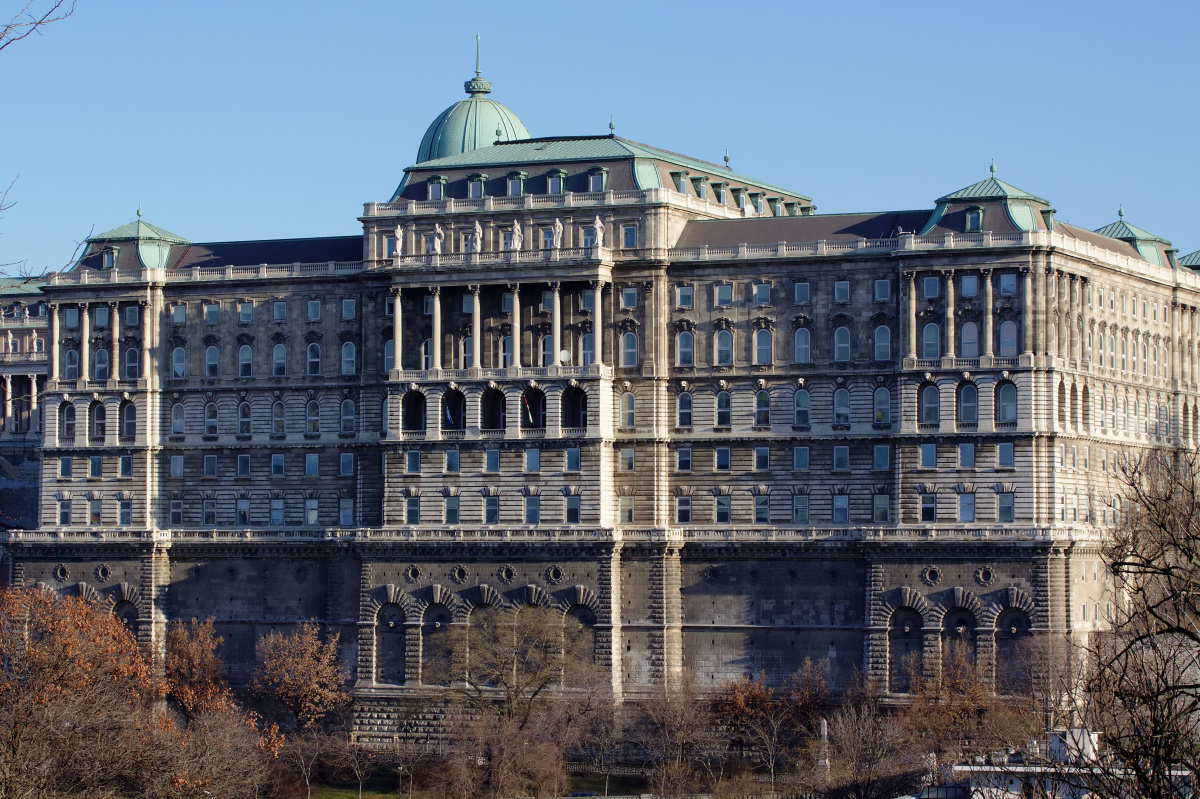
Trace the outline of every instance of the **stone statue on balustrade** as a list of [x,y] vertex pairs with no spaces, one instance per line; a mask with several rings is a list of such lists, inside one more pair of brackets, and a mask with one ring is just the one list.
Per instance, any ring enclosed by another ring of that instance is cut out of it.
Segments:
[[435,224],[435,229],[433,234],[432,247],[432,253],[439,256],[442,252],[442,248],[445,235],[443,230],[439,224]]
[[403,243],[404,231],[401,225],[397,225],[394,231],[395,245],[394,256],[398,258],[403,254]]
[[521,226],[520,220],[514,220],[512,230],[510,250],[513,251],[518,251],[522,250],[523,242],[523,232]]
[[600,216],[596,215],[593,223],[594,237],[594,246],[599,247],[604,247],[604,225]]
[[483,234],[482,227],[479,221],[475,220],[474,227],[470,239],[469,244],[471,252],[477,253],[482,251],[482,240]]
[[561,249],[563,239],[564,227],[560,219],[556,218],[554,222],[552,237],[552,245],[553,249]]

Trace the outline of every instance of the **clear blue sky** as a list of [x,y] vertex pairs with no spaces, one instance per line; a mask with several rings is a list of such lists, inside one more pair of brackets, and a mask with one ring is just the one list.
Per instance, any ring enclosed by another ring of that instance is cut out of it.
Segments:
[[1200,62],[1193,49],[1200,7],[1196,2],[811,3],[807,2],[456,2],[211,0],[79,0],[76,16],[0,52],[0,182],[20,175],[10,198],[19,201],[0,221],[0,262],[27,261],[31,268],[60,268],[83,237],[131,221],[140,202],[147,221],[195,241],[355,234],[363,201],[386,201],[413,159],[425,127],[445,107],[463,97],[462,84],[473,72],[475,33],[483,34],[483,75],[494,83],[493,98],[513,108],[534,135],[605,134],[612,114],[619,135],[718,162],[728,147],[734,169],[812,196],[822,213],[932,207],[934,198],[984,178],[994,157],[1002,179],[1053,201],[1060,218],[1093,229],[1114,220],[1122,202],[1129,221],[1173,241],[1183,254],[1200,247],[1196,193],[1200,178],[1197,126]]

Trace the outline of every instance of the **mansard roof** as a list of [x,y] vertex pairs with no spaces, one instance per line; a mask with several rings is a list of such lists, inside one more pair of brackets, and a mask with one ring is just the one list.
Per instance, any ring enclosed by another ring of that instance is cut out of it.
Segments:
[[139,207],[137,219],[108,231],[88,238],[87,242],[102,242],[133,241],[145,239],[155,240],[178,244],[187,244],[188,240],[142,220],[142,213]]
[[766,217],[730,220],[694,220],[687,222],[675,247],[726,247],[741,244],[771,244],[783,241],[799,242],[889,238],[902,233],[916,233],[930,217],[930,210],[909,210],[873,213],[830,214],[788,217]]

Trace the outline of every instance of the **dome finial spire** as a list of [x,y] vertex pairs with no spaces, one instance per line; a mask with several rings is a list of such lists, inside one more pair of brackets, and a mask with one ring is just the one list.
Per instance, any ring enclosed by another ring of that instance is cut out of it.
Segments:
[[994,157],[991,162],[990,171],[991,177],[995,180],[997,169]]
[[1119,207],[1119,213],[1118,211],[1119,218],[1123,220],[1124,215],[1123,204],[1120,204]]
[[476,55],[475,76],[464,83],[464,88],[468,95],[472,97],[485,95],[490,93],[492,88],[492,84],[481,77],[480,56],[480,37],[477,32],[476,39]]
[[608,126],[610,131],[610,136],[615,136],[615,117],[612,115],[610,115],[610,121]]
[[480,36],[477,32],[476,39],[476,58],[475,75],[477,78],[481,76],[480,61]]

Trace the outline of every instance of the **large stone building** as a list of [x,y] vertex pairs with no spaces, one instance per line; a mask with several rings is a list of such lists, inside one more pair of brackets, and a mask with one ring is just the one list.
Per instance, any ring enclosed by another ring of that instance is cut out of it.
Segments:
[[102,597],[151,645],[161,645],[168,620],[214,616],[235,670],[248,669],[258,634],[311,617],[339,632],[368,727],[383,731],[395,697],[422,691],[422,644],[482,604],[550,604],[595,630],[595,657],[625,697],[690,670],[703,685],[761,671],[779,680],[808,658],[829,659],[836,684],[859,668],[902,692],[901,657],[918,650],[934,657],[952,635],[973,640],[986,672],[1019,637],[1044,629],[1084,634],[1105,617],[1108,585],[1097,544],[1113,517],[1114,468],[1122,454],[1160,445],[1196,447],[1200,394],[1195,355],[1200,279],[1165,241],[1121,220],[1093,233],[1061,222],[1047,201],[992,177],[937,199],[930,210],[819,216],[809,198],[705,162],[614,136],[533,138],[477,74],[464,99],[435,119],[393,197],[364,205],[361,236],[197,244],[138,220],[92,239],[77,266],[40,286],[49,325],[39,526],[3,538],[3,567],[11,582]]

